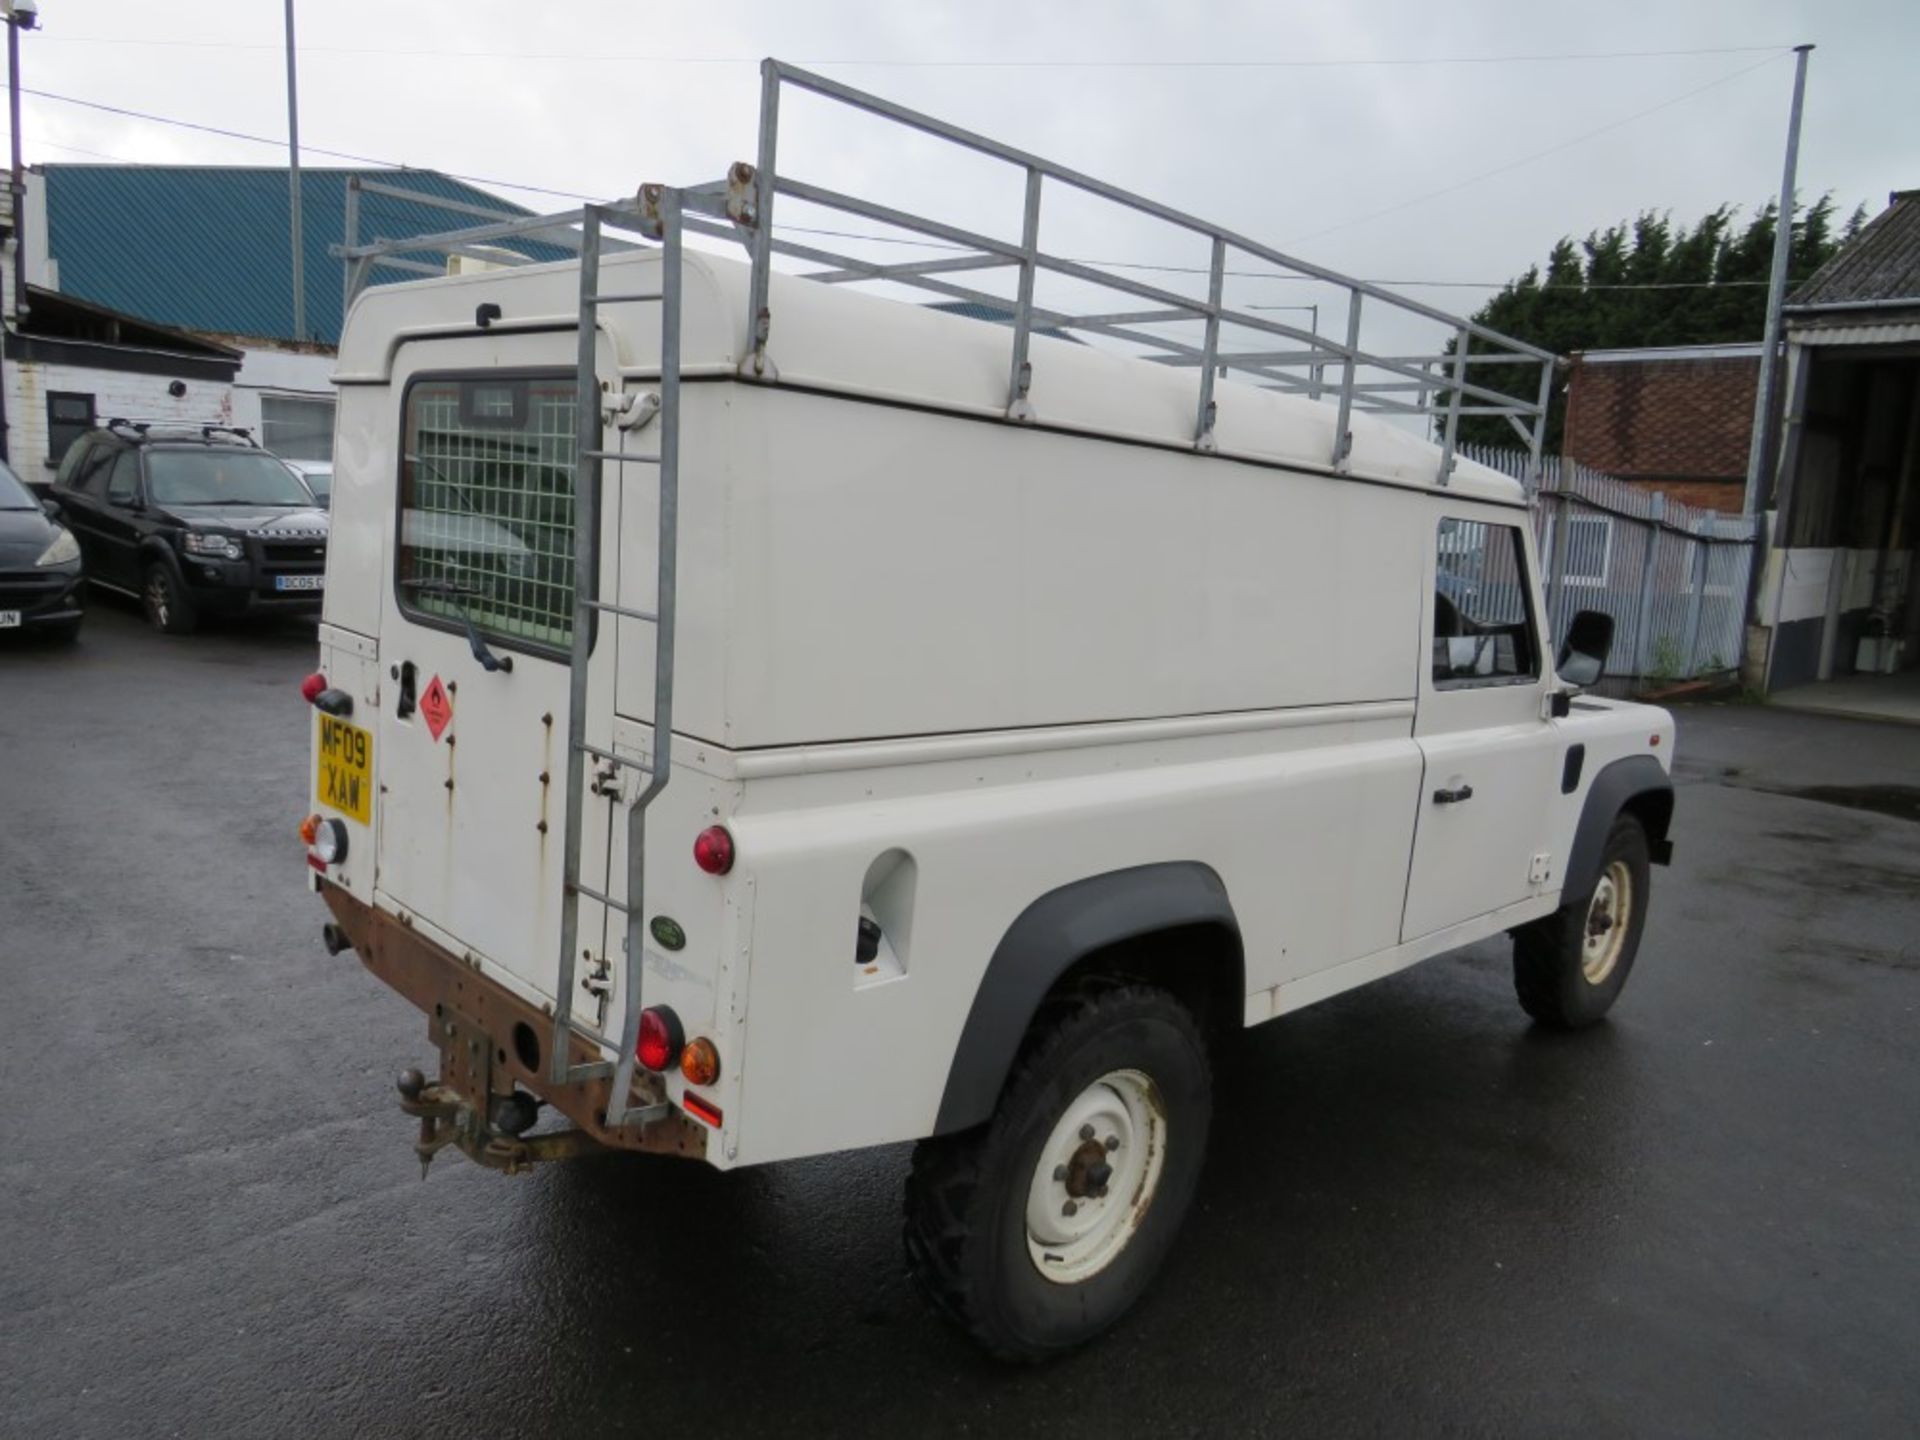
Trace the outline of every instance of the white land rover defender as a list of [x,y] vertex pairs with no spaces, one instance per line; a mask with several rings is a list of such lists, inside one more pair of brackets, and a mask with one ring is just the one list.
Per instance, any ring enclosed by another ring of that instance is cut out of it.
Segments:
[[[438,1073],[400,1077],[423,1164],[446,1144],[505,1171],[603,1146],[683,1155],[723,1169],[916,1139],[905,1197],[910,1265],[936,1303],[996,1354],[1037,1359],[1084,1341],[1124,1312],[1161,1264],[1197,1187],[1210,1124],[1210,1049],[1226,1036],[1467,943],[1511,932],[1519,1002],[1538,1022],[1577,1028],[1605,1015],[1628,976],[1647,915],[1649,866],[1669,857],[1671,721],[1661,710],[1572,695],[1599,677],[1611,622],[1583,613],[1552,656],[1525,490],[1454,453],[1463,416],[1504,416],[1537,452],[1554,357],[1026,154],[772,61],[765,66],[759,158],[719,183],[429,236],[342,246],[354,299],[339,354],[336,480],[314,709],[313,882],[333,914],[325,936],[426,1012]],[[1025,210],[1004,234],[932,219],[807,183],[776,167],[779,100],[796,89],[1024,173]],[[1043,202],[1059,194],[1149,217],[1200,246],[1197,287],[1043,247]],[[1224,298],[1253,269],[1339,287],[1349,308],[1343,343]],[[513,246],[566,259],[367,288],[368,270],[432,249],[515,258]],[[945,249],[823,251],[814,225],[774,228],[775,201],[798,216],[922,237]],[[1362,308],[1452,337],[1444,355],[1360,347]],[[973,314],[857,291],[926,289]]]

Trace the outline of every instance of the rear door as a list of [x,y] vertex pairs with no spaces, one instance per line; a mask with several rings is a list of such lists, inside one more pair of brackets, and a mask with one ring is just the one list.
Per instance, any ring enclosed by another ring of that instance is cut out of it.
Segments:
[[115,583],[107,573],[107,561],[101,529],[101,509],[104,503],[106,475],[112,463],[116,448],[90,437],[83,437],[73,443],[73,449],[61,466],[63,475],[55,483],[54,494],[61,504],[63,522],[71,529],[83,550],[88,576],[102,582]]
[[138,590],[140,583],[139,547],[143,528],[143,493],[140,453],[129,448],[116,456],[107,475],[103,505],[95,512],[96,544],[103,579],[122,588]]
[[[574,564],[573,493],[576,414],[571,334],[423,341],[402,347],[394,371],[393,465],[398,477],[398,511],[382,605],[380,662],[387,686],[377,716],[379,891],[450,946],[537,1002],[554,996],[558,971]],[[615,806],[597,792],[591,765],[585,783],[583,884],[605,892],[607,829]],[[615,645],[594,647],[588,741],[610,750]],[[582,979],[607,952],[604,909],[583,896],[577,956]],[[603,1018],[591,994],[575,991],[575,1013],[591,1027]],[[603,534],[617,533],[618,487],[609,485]],[[617,548],[603,542],[605,594],[615,583]],[[499,666],[490,670],[474,653],[476,636]]]
[[1415,728],[1425,765],[1402,933],[1408,941],[1526,900],[1543,882],[1535,879],[1535,857],[1545,854],[1560,751],[1553,725],[1544,715],[1546,675],[1528,529],[1516,511],[1466,510],[1439,518],[1429,546],[1424,656]]

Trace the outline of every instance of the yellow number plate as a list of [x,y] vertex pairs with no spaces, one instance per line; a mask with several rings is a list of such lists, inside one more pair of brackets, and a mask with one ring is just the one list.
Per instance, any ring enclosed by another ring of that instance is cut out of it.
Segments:
[[319,743],[317,752],[316,795],[321,803],[338,810],[363,824],[370,823],[372,780],[372,737],[367,731],[334,717],[321,714],[319,718]]

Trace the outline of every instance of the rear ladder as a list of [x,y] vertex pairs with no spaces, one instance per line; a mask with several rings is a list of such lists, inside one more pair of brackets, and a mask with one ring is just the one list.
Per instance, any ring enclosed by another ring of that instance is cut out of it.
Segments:
[[[726,184],[690,189],[644,186],[637,200],[585,207],[581,221],[576,386],[578,405],[575,471],[575,597],[569,673],[568,745],[559,964],[547,1065],[549,1082],[567,1085],[612,1077],[605,1122],[609,1129],[651,1123],[667,1113],[664,1101],[635,1106],[632,1097],[642,997],[646,812],[671,779],[679,466],[683,210],[728,215]],[[617,403],[618,388],[602,394],[597,365],[600,306],[655,301],[661,304],[658,456],[604,448],[610,401]],[[615,643],[623,621],[656,626],[651,754],[642,761],[589,744],[590,658],[595,629],[603,616],[610,629],[609,643]],[[614,466],[616,482],[632,477],[635,465],[655,470],[658,487],[658,546],[655,605],[649,612],[601,599],[599,565],[604,466]],[[605,1040],[573,1020],[580,899],[584,895],[625,918],[623,1005],[618,1047],[613,1059],[604,1058]],[[581,883],[586,772],[588,762],[644,775],[645,784],[627,811],[626,887],[620,900]],[[601,293],[603,231],[610,227],[633,231],[662,245],[659,289],[644,293]],[[576,1065],[570,1058],[578,1040],[587,1040],[604,1057]]]

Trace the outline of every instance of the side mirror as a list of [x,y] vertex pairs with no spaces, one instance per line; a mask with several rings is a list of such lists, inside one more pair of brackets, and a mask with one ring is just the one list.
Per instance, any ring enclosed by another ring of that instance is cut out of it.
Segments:
[[50,519],[59,519],[62,513],[62,508],[58,500],[50,497],[40,500],[40,506],[44,515]]
[[1602,677],[1614,634],[1613,616],[1601,611],[1583,609],[1574,616],[1559,655],[1556,668],[1560,677],[1570,684],[1582,687],[1591,686]]

